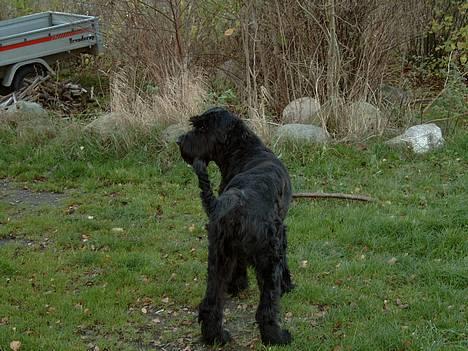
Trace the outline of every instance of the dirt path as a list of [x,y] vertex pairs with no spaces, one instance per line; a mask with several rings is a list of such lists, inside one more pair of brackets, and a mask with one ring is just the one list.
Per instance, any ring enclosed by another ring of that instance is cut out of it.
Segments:
[[5,179],[0,179],[0,202],[7,203],[11,205],[16,205],[21,204],[31,206],[43,206],[41,205],[58,206],[62,200],[67,196],[63,194],[48,192],[35,192],[25,188],[21,188],[16,184],[10,181]]
[[[6,179],[0,179],[0,205],[5,204],[13,208],[19,208],[13,216],[14,217],[20,217],[23,213],[35,210],[44,206],[55,207],[61,204],[62,200],[66,198],[66,194],[62,194],[49,192],[34,192]],[[32,240],[9,235],[5,237],[0,237],[0,247],[12,243],[18,243],[24,246],[40,245],[41,247],[45,247],[47,243],[45,242],[36,242]],[[7,219],[0,216],[0,229],[5,223],[2,221]]]

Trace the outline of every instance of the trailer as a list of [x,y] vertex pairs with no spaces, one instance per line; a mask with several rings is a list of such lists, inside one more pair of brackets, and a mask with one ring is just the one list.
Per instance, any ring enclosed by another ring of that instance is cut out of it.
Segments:
[[99,22],[98,17],[49,11],[7,20],[0,21],[0,85],[15,90],[20,90],[26,83],[28,77],[49,73],[54,74],[52,66],[56,61],[78,53],[86,53],[96,55],[103,51],[102,37],[99,28]]

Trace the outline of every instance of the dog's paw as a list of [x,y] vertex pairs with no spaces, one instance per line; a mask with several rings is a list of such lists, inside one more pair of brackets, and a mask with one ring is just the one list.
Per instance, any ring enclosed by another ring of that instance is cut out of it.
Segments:
[[292,339],[292,337],[289,331],[285,329],[275,328],[271,329],[262,333],[261,334],[262,343],[265,345],[287,345],[291,343]]
[[211,345],[218,345],[222,346],[226,344],[232,340],[232,338],[228,330],[224,329],[222,329],[221,333],[215,334],[203,335],[203,340],[206,344]]

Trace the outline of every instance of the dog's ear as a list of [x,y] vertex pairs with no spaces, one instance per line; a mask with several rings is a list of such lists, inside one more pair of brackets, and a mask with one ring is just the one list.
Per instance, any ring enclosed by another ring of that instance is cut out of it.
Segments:
[[204,115],[198,115],[191,117],[189,120],[191,125],[195,128],[201,128],[205,126],[206,124],[206,119]]

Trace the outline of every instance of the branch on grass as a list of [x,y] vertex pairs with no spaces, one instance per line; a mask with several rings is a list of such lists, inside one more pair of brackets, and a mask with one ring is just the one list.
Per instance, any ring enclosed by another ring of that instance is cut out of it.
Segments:
[[308,193],[294,193],[293,196],[294,199],[303,198],[315,199],[324,198],[334,198],[338,199],[351,200],[369,202],[374,202],[377,200],[375,199],[365,195],[359,195],[339,193],[310,193],[306,192]]

